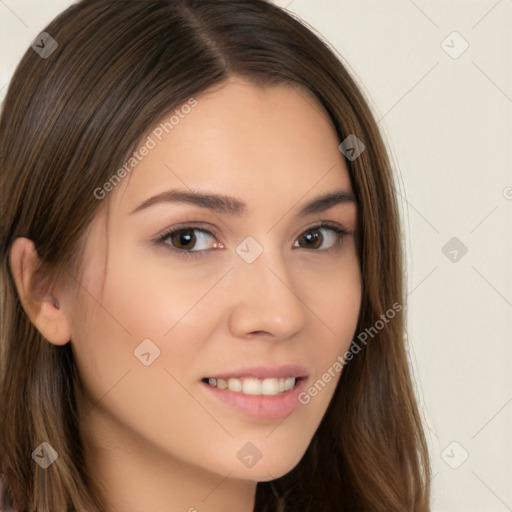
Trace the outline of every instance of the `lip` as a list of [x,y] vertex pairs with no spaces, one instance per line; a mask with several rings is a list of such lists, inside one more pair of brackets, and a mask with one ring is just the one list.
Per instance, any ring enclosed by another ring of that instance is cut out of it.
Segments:
[[[252,418],[263,420],[269,420],[284,419],[294,412],[301,404],[299,397],[300,393],[304,391],[306,387],[307,379],[303,378],[296,382],[295,386],[290,390],[277,395],[246,395],[240,392],[219,389],[204,382],[200,382],[213,396],[225,404]],[[277,376],[274,369],[274,373],[269,378]],[[278,377],[284,373],[277,373]],[[235,375],[229,374],[231,378]]]
[[261,365],[242,368],[239,368],[213,375],[206,375],[205,378],[218,378],[223,379],[249,377],[261,379],[270,378],[285,378],[292,377],[306,379],[309,375],[305,367],[299,364],[284,364],[286,365],[275,366]]

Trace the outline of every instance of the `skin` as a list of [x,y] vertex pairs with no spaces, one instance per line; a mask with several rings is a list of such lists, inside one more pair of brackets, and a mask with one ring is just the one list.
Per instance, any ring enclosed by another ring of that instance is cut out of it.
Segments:
[[[108,509],[114,511],[252,512],[257,482],[275,479],[291,471],[303,456],[333,396],[339,373],[306,405],[301,405],[284,420],[253,419],[215,398],[201,383],[201,378],[249,364],[302,363],[309,371],[308,388],[348,349],[357,325],[361,296],[361,277],[354,236],[358,211],[354,203],[340,203],[326,211],[299,217],[300,207],[321,194],[336,190],[351,191],[349,177],[336,134],[324,110],[310,92],[284,85],[263,88],[234,77],[226,82],[196,97],[198,104],[133,170],[106,198],[88,230],[80,274],[47,289],[34,277],[38,258],[29,239],[16,239],[11,252],[11,264],[22,303],[31,319],[48,341],[60,346],[70,341],[84,386],[80,430],[86,444],[89,470],[107,489]],[[175,187],[236,196],[248,205],[242,216],[215,212],[187,203],[160,203],[131,215],[131,211],[148,198]],[[184,223],[209,230],[211,235],[196,231],[196,257],[184,258],[165,243],[157,244],[153,241],[167,229]],[[317,228],[318,242],[301,241],[301,235],[321,221],[334,222],[349,231],[338,248],[334,231]],[[162,351],[150,366],[144,366],[134,355],[134,349],[147,337]],[[249,265],[234,250],[249,235],[263,247],[263,253]],[[263,457],[250,469],[240,462],[236,453],[249,441],[261,451]]]

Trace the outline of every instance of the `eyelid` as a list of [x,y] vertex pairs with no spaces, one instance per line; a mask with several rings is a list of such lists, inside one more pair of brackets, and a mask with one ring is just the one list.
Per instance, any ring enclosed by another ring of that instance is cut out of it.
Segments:
[[218,237],[216,230],[212,225],[194,221],[187,222],[181,222],[163,230],[160,234],[156,236],[156,240],[161,239],[176,231],[184,230],[188,229],[192,229],[205,232],[211,234],[216,237]]

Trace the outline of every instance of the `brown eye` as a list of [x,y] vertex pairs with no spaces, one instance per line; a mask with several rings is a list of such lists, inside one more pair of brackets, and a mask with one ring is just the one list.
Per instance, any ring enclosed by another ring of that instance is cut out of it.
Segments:
[[189,229],[183,230],[175,231],[167,237],[172,241],[173,246],[180,249],[191,249],[195,244],[197,239],[194,233],[195,229]]
[[[309,229],[302,234],[297,240],[299,244],[304,243],[304,246],[300,245],[298,247],[309,249],[317,249],[322,248],[323,250],[327,250],[341,246],[343,241],[344,236],[349,233],[345,230],[337,226],[323,224]],[[327,247],[322,247],[323,243],[327,244]]]
[[312,230],[305,233],[299,238],[299,241],[305,241],[306,245],[308,245],[312,248],[317,248],[322,245],[323,237],[321,234],[320,235],[318,230],[316,231]]
[[186,227],[168,231],[162,235],[159,239],[160,242],[169,246],[174,250],[183,254],[192,253],[199,253],[219,246],[219,244],[215,243],[208,245],[208,239],[209,237],[215,240],[215,238],[213,234],[206,230],[193,227]]

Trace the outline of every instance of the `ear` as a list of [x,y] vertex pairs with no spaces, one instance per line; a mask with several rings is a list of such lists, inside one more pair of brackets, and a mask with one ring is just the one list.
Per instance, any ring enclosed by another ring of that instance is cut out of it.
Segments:
[[21,303],[31,322],[48,341],[56,345],[64,345],[70,341],[70,326],[61,306],[62,305],[63,293],[60,296],[58,287],[50,288],[50,276],[40,275],[40,261],[33,242],[27,238],[20,237],[15,240],[10,249],[9,256],[10,266]]

